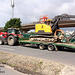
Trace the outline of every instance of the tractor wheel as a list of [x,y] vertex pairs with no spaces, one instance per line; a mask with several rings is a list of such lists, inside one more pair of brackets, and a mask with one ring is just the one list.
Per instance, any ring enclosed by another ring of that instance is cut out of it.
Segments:
[[42,44],[40,44],[39,47],[40,50],[44,50],[45,48],[46,47]]
[[48,46],[48,51],[53,51],[55,49],[54,45],[50,44]]
[[14,36],[9,36],[8,39],[8,45],[12,46],[15,45],[16,41]]
[[0,39],[0,45],[4,44],[3,43],[3,41],[1,37]]

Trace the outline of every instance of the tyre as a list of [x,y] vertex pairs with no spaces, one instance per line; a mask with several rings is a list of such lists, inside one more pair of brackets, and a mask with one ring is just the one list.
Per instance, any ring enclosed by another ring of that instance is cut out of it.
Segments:
[[48,46],[48,51],[53,51],[55,49],[54,45],[50,44]]
[[40,44],[39,47],[40,50],[44,50],[45,48],[46,47],[42,44]]
[[8,45],[12,46],[15,45],[16,41],[14,36],[9,36],[8,39]]
[[0,39],[0,45],[4,44],[3,43],[3,41],[1,37]]

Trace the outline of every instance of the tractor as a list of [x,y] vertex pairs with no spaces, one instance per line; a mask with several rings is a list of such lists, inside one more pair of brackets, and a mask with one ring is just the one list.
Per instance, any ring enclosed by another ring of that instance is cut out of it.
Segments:
[[8,28],[8,31],[6,32],[0,32],[0,45],[7,44],[11,46],[15,45],[19,43],[19,37],[22,38],[20,37],[24,37],[23,36],[18,28]]

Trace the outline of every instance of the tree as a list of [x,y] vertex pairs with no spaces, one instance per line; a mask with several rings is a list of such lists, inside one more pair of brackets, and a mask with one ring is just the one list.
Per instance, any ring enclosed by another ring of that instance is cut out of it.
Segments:
[[30,34],[35,34],[35,32],[30,32]]
[[7,22],[5,25],[4,30],[4,32],[7,32],[8,28],[20,28],[21,30],[21,23],[20,18],[14,18],[12,19],[11,19],[8,21]]

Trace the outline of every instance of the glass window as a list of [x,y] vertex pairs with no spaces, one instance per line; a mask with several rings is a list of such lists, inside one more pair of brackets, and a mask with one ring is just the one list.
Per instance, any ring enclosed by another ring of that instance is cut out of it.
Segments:
[[10,29],[9,28],[8,33],[14,33],[15,32],[14,29]]
[[8,29],[8,33],[20,34],[22,33],[18,30],[14,29]]

